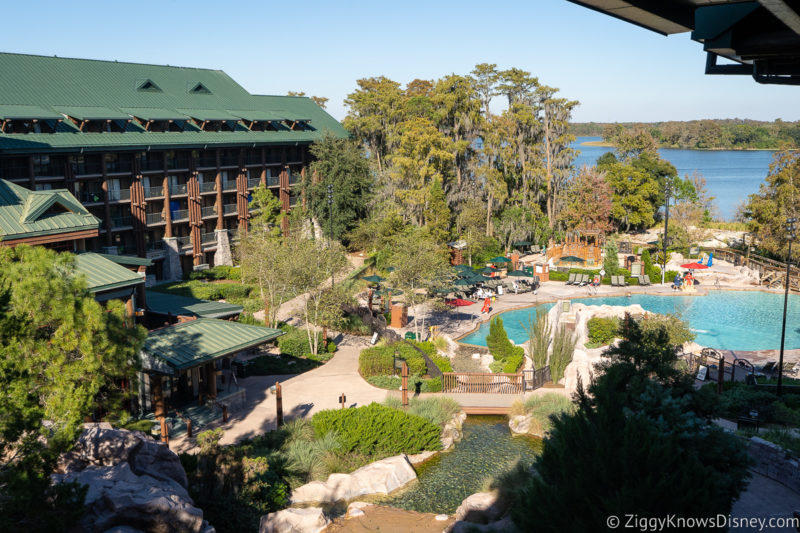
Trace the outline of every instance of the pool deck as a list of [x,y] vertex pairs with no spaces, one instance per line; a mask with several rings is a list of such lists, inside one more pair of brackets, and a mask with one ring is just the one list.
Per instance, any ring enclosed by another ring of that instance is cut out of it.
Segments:
[[[779,290],[772,290],[757,286],[738,284],[720,284],[719,289],[713,286],[700,285],[696,291],[691,293],[674,291],[670,288],[671,283],[655,283],[649,286],[612,287],[606,284],[596,288],[569,286],[559,281],[543,282],[536,294],[530,292],[517,294],[507,293],[497,298],[493,304],[489,314],[481,314],[482,301],[469,306],[459,307],[448,313],[429,314],[426,320],[426,325],[435,325],[439,327],[439,332],[447,335],[452,339],[457,340],[475,331],[484,322],[503,312],[537,306],[541,304],[580,298],[626,296],[636,294],[642,294],[666,296],[704,296],[711,292],[720,290],[735,291],[758,291],[776,293],[783,293]],[[769,361],[777,361],[779,350],[735,351],[736,357],[746,359],[759,366]],[[784,351],[784,361],[788,363],[800,362],[800,349]],[[723,351],[727,361],[733,361],[735,356],[729,351]],[[407,328],[399,332],[413,331],[413,328]]]

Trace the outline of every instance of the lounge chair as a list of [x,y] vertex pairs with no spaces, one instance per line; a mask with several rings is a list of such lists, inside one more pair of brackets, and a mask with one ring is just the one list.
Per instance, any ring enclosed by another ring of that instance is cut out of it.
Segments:
[[623,275],[619,275],[618,278],[618,286],[623,287],[625,287],[629,285],[629,284],[626,280],[625,276]]
[[576,284],[581,287],[583,287],[589,284],[590,283],[590,279],[588,274],[582,274],[580,280]]
[[610,284],[615,287],[618,286],[618,276],[614,275],[613,274],[610,278],[611,282]]
[[652,285],[648,275],[644,275],[640,276],[640,280],[639,284],[644,286],[648,286]]
[[570,273],[567,282],[566,280],[566,285],[571,285],[575,284],[577,274],[575,273]]

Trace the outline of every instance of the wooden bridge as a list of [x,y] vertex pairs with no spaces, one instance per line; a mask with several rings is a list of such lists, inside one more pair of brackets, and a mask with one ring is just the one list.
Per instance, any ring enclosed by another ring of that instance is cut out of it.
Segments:
[[[745,266],[758,272],[761,285],[771,288],[781,288],[785,287],[786,272],[786,264],[767,258],[760,256],[748,256],[729,249],[703,248],[702,251],[708,253],[713,253],[714,259],[721,259],[729,262],[737,266]],[[790,272],[789,285],[791,291],[800,292],[800,269],[796,266],[792,266]]]
[[473,415],[507,414],[512,404],[516,401],[524,399],[524,393],[532,391],[551,381],[550,368],[547,366],[539,370],[524,370],[518,373],[459,373],[451,372],[442,374],[443,394],[458,401],[465,413]]

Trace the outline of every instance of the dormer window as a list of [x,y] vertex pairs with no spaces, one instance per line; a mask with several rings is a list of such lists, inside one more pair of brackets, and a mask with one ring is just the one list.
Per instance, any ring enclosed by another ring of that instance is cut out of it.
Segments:
[[137,88],[137,91],[148,92],[162,92],[161,88],[151,80],[147,79],[140,83]]
[[189,92],[192,94],[204,94],[208,95],[212,94],[210,90],[204,85],[200,82],[199,82],[190,88]]

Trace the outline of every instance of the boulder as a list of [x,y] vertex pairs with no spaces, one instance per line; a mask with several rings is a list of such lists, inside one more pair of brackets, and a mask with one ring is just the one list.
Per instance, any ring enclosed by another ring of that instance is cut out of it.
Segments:
[[360,517],[365,515],[364,508],[372,506],[374,504],[358,501],[349,504],[346,513],[346,517],[349,518]]
[[439,452],[433,451],[425,451],[418,454],[409,455],[407,456],[410,463],[415,466],[422,463],[426,461],[437,454]]
[[187,490],[187,478],[177,455],[142,433],[91,425],[80,437],[72,451],[61,456],[59,460],[59,472],[53,476],[55,482],[77,482],[87,486],[86,512],[79,523],[82,531],[104,532],[110,530],[122,532],[134,531],[185,532],[214,532],[213,528],[203,518],[203,511],[194,506]]
[[509,421],[509,425],[510,431],[514,434],[527,434],[531,431],[531,427],[532,417],[525,415],[514,415]]
[[259,533],[318,533],[324,531],[327,527],[330,521],[324,514],[321,508],[315,507],[309,508],[289,508],[262,516],[259,527]]
[[510,516],[507,516],[501,520],[484,524],[476,524],[472,522],[464,521],[458,521],[454,523],[449,530],[452,533],[510,533],[518,531]]
[[483,492],[473,494],[464,499],[455,512],[455,517],[457,521],[470,522],[474,524],[486,524],[497,521],[505,514],[506,506],[501,502],[497,491]]
[[449,450],[454,444],[454,442],[460,440],[462,436],[461,429],[467,414],[462,411],[453,416],[451,420],[446,423],[442,431],[441,437],[442,449],[445,451]]
[[350,474],[343,474],[337,473],[331,474],[325,482],[315,481],[299,487],[292,492],[291,499],[293,504],[314,502],[327,503],[350,500],[364,495],[375,494],[387,494],[403,486],[417,478],[416,473],[408,460],[407,455],[403,454],[378,461],[360,468]]

